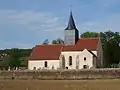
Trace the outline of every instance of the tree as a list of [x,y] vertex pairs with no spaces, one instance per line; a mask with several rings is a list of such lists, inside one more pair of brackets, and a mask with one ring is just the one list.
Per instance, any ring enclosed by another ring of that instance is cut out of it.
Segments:
[[15,48],[13,50],[12,48],[9,56],[9,66],[12,68],[20,67],[21,62],[20,59],[19,50]]
[[49,44],[49,40],[47,39],[46,38],[43,42],[43,44]]
[[116,43],[115,41],[111,40],[105,43],[104,51],[104,54],[106,61],[107,64],[115,64],[119,63],[120,59],[120,58],[119,54],[120,56],[119,51],[119,47]]
[[52,44],[64,44],[64,41],[62,39],[58,38],[58,39],[52,41]]
[[[17,66],[14,64],[14,62],[17,63],[15,62],[19,63],[17,65],[20,63],[20,65],[18,66],[23,67],[27,67],[28,63],[27,65],[28,59],[28,58],[32,50],[33,49],[22,49],[15,48],[11,49],[8,49],[0,50],[0,68],[3,69],[8,69],[8,68],[10,65],[12,69],[13,68]],[[17,55],[17,59],[15,59],[16,57]]]
[[99,35],[99,33],[95,32],[87,32],[89,31],[86,32],[82,34],[81,35],[82,38],[87,38],[98,37]]

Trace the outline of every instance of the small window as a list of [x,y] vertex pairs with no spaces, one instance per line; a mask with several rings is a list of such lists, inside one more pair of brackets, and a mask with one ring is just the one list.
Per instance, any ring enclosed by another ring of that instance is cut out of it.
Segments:
[[68,69],[68,67],[65,68]]
[[89,67],[87,65],[83,65],[83,68],[86,69]]
[[73,65],[72,64],[72,56],[69,56],[69,66]]
[[86,61],[86,57],[84,57],[84,61]]
[[45,61],[44,67],[47,67],[47,61]]

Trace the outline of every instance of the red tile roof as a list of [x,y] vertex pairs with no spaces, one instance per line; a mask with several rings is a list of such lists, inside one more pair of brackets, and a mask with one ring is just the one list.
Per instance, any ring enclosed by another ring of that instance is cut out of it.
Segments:
[[96,50],[98,45],[99,38],[83,38],[79,39],[77,43],[75,44],[77,45],[67,45],[63,47],[62,51],[78,51],[86,49],[89,50]]
[[75,47],[77,46],[73,45],[64,45],[62,51],[75,51],[76,50]]
[[76,45],[76,49],[77,48],[80,50],[86,49],[89,50],[96,50],[98,46],[99,38],[82,38],[80,39],[79,39]]
[[57,44],[53,45],[37,45],[33,50],[29,58],[29,60],[58,60],[61,53],[61,51],[78,51],[86,49],[89,50],[97,50],[98,42],[99,42],[99,38],[83,38],[79,39],[77,43],[75,44],[77,45],[58,45],[60,44],[56,45]]
[[36,45],[36,46],[33,50],[29,58],[29,60],[58,60],[61,53],[62,45]]

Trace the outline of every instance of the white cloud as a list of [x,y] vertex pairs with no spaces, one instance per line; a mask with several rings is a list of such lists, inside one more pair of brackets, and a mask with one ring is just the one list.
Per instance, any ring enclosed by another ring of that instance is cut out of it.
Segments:
[[82,33],[86,31],[102,32],[109,31],[107,30],[112,30],[113,32],[117,32],[115,31],[120,32],[120,13],[114,13],[116,14],[111,14],[111,15],[105,18],[103,18],[96,20],[91,21],[93,20],[89,21],[87,21],[83,23],[79,24],[80,29],[81,33]]
[[[52,13],[48,12],[41,12],[29,11],[25,11],[9,10],[0,10],[0,31],[4,33],[5,34],[1,36],[0,36],[2,41],[0,41],[2,43],[0,48],[9,48],[13,47],[24,48],[28,48],[33,47],[33,43],[35,46],[36,42],[31,40],[31,43],[29,39],[31,39],[31,35],[33,35],[32,38],[37,37],[38,41],[40,40],[42,41],[47,38],[49,38],[53,36],[53,38],[55,37],[59,37],[64,28],[63,17],[59,17]],[[18,35],[21,33],[22,34],[28,34],[26,38],[25,36],[26,35]],[[19,36],[19,40],[18,37],[14,37],[14,33],[15,34]],[[46,35],[47,36],[48,33],[49,35],[50,36],[45,38],[44,36]],[[22,36],[24,36],[25,37],[24,39],[26,40],[21,40],[23,39]],[[45,35],[41,35],[41,33],[44,34],[46,34]],[[4,36],[6,36],[3,38],[2,36]],[[29,31],[30,29],[30,33]],[[54,33],[54,37],[53,35]],[[34,34],[31,34],[32,33]],[[32,44],[29,44],[30,43]]]
[[8,10],[0,10],[0,21],[1,19],[0,24],[1,25],[3,24],[7,26],[8,25],[16,26],[17,25],[20,29],[20,27],[30,30],[52,30],[57,28],[58,30],[58,27],[63,27],[62,24],[63,24],[62,22],[62,18],[60,17],[55,16],[53,13],[45,12],[40,12],[28,11],[24,11]]

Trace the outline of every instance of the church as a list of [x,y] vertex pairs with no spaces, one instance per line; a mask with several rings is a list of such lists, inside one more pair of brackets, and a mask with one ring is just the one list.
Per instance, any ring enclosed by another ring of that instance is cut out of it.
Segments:
[[64,44],[56,44],[40,45],[36,45],[33,49],[33,50],[30,55],[28,61],[28,69],[31,70],[50,69],[48,70],[55,69],[85,69],[98,68],[102,68],[103,66],[103,53],[102,46],[101,42],[100,37],[94,38],[79,38],[79,32],[77,28],[76,27],[75,22],[73,18],[72,12],[70,12],[69,20],[68,23],[67,28],[64,29]]

